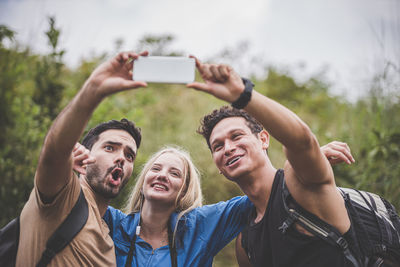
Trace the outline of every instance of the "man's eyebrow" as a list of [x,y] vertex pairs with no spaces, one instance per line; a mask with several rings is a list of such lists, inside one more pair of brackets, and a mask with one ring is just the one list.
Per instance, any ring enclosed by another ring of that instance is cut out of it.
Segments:
[[[239,128],[235,128],[231,130],[226,134],[230,135],[238,131],[242,131],[244,130]],[[219,140],[220,138],[218,137],[214,139],[210,144],[212,146],[214,144],[219,142],[221,140]]]
[[108,144],[117,146],[121,146],[123,144],[119,142],[109,141],[105,141],[104,144]]
[[[118,146],[122,146],[122,143],[118,142],[111,141],[107,141],[105,142],[104,143],[104,144],[108,144]],[[134,155],[135,158],[136,156],[136,152],[129,146],[127,146],[128,151]]]
[[210,144],[211,148],[214,144],[219,143],[219,139],[217,138],[213,140]]

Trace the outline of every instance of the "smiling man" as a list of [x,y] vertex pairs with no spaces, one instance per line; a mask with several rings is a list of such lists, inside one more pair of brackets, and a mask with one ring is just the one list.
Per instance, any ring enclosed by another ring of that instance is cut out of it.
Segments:
[[132,174],[136,153],[141,141],[140,129],[135,127],[134,123],[124,119],[120,121],[113,120],[101,124],[90,130],[83,140],[83,145],[91,151],[91,155],[96,162],[88,165],[86,173],[79,178],[73,171],[73,165],[72,152],[95,108],[106,97],[117,92],[147,85],[143,82],[131,81],[133,61],[140,55],[134,53],[121,53],[96,68],[75,97],[59,115],[54,122],[47,135],[42,149],[34,181],[34,188],[20,216],[20,238],[16,266],[34,266],[38,263],[45,248],[47,240],[65,219],[76,202],[82,190],[88,205],[88,220],[82,229],[66,247],[51,260],[48,266],[116,266],[114,246],[113,242],[109,235],[109,230],[102,218],[111,199],[117,196]]
[[[288,109],[275,101],[253,90],[253,84],[248,80],[244,80],[227,65],[203,64],[196,59],[196,65],[205,83],[194,82],[188,86],[211,94],[220,99],[231,103],[234,108],[224,107],[205,116],[199,131],[205,138],[217,167],[224,176],[237,183],[254,205],[254,209],[250,215],[244,244],[248,253],[243,256],[248,256],[252,266],[353,266],[347,259],[340,247],[335,247],[320,239],[313,236],[295,223],[289,221],[284,205],[282,192],[286,186],[290,194],[293,205],[298,204],[310,213],[333,226],[350,241],[353,233],[343,198],[336,188],[333,172],[328,160],[322,153],[316,138],[309,128],[301,119]],[[284,168],[277,170],[272,164],[268,156],[269,133],[283,145],[287,159]],[[348,155],[347,164],[354,160]]]

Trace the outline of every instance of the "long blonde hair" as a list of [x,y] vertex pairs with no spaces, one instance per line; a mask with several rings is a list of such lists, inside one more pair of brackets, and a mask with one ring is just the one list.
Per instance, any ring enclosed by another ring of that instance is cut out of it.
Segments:
[[202,195],[200,183],[200,174],[199,172],[193,163],[189,153],[179,147],[168,146],[161,149],[157,152],[153,154],[143,167],[131,192],[130,196],[124,209],[123,210],[125,213],[140,212],[144,202],[144,197],[142,191],[143,186],[146,175],[156,160],[162,155],[166,153],[170,153],[179,157],[184,164],[184,179],[182,185],[175,201],[175,210],[178,214],[176,224],[174,228],[174,240],[179,220],[183,215],[197,207],[201,207],[203,198]]

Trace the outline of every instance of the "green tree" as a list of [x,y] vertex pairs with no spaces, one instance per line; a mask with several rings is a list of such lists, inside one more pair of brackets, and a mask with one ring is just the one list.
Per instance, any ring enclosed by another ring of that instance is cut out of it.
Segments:
[[41,107],[40,118],[50,117],[53,121],[60,110],[60,103],[62,99],[65,86],[61,80],[61,75],[63,66],[62,57],[65,51],[58,48],[59,37],[60,35],[60,30],[56,28],[54,17],[49,17],[49,29],[46,33],[52,52],[48,55],[44,56],[41,60],[37,62],[35,79],[36,87],[33,96],[33,101]]
[[[2,211],[2,215],[0,219],[0,225],[3,225],[18,214],[27,198],[33,183],[34,168],[39,141],[41,138],[41,124],[38,125],[34,117],[39,108],[32,103],[30,89],[32,89],[33,79],[32,72],[29,70],[34,69],[36,61],[36,57],[31,54],[28,49],[21,50],[11,38],[11,48],[5,48],[3,44],[0,45],[0,70],[2,74],[0,77],[0,105],[1,113],[0,125],[3,129],[0,136],[0,172],[2,176],[2,182],[0,185],[0,208]],[[12,31],[4,31],[9,33]]]
[[14,60],[15,54],[14,52],[5,48],[2,41],[8,40],[12,42],[14,39],[15,32],[10,29],[4,25],[0,25],[0,71],[2,74],[0,77],[0,89],[1,87],[0,96],[0,127],[5,130],[0,132],[0,147],[3,147],[5,144],[7,135],[6,131],[9,127],[13,125],[12,103],[14,98],[14,90],[17,78],[20,73],[16,67],[17,61]]
[[0,172],[2,176],[2,182],[0,186],[0,208],[2,212],[0,224],[3,225],[20,212],[33,187],[33,179],[41,146],[50,123],[55,117],[59,108],[63,87],[59,81],[61,80],[63,63],[61,61],[62,51],[57,51],[57,44],[59,35],[54,27],[54,19],[49,19],[50,29],[47,33],[52,50],[51,55],[43,57],[32,54],[28,48],[21,49],[13,39],[13,32],[5,27],[1,27],[1,39],[3,43],[7,37],[10,42],[9,48],[5,48],[4,43],[0,44],[0,69],[3,73],[0,77],[1,99],[0,98],[1,110],[0,122],[4,129],[0,137]]

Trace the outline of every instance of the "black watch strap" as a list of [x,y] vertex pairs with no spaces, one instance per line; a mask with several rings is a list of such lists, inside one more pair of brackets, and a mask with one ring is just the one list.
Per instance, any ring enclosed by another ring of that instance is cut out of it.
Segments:
[[248,103],[251,99],[252,92],[254,85],[249,79],[243,78],[242,79],[242,80],[245,86],[245,88],[244,90],[236,101],[231,104],[232,106],[233,107],[237,109],[242,109],[247,106]]

